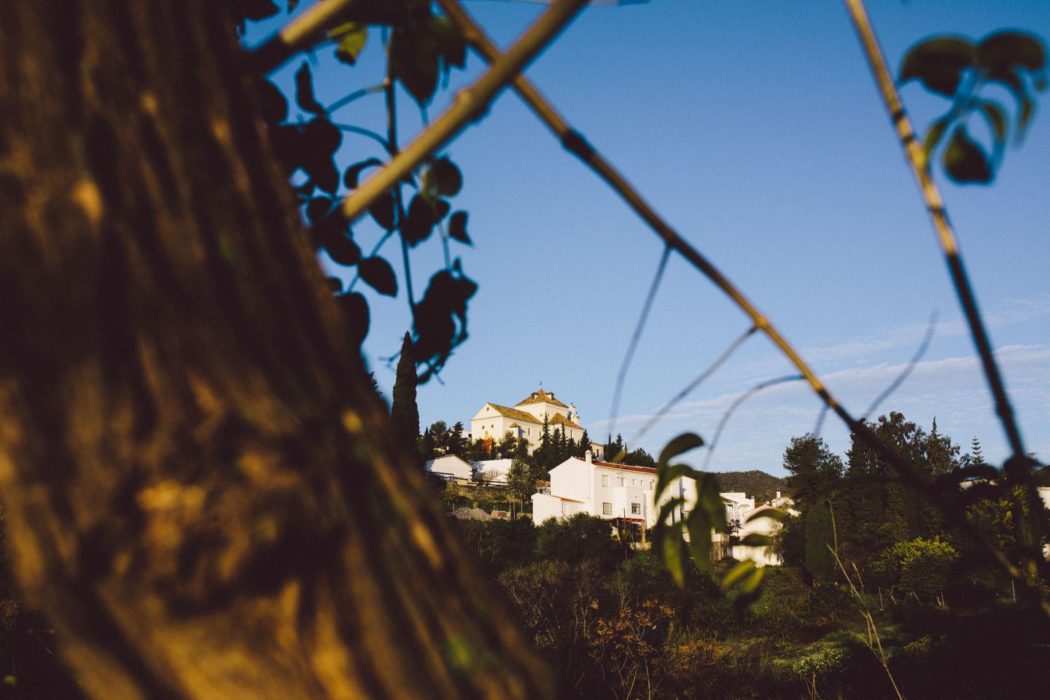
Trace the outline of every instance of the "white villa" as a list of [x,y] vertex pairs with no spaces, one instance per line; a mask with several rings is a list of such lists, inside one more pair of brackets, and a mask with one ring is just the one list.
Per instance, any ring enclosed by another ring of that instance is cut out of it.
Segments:
[[[589,452],[584,459],[572,457],[550,470],[550,493],[537,493],[532,496],[534,523],[538,524],[549,518],[566,518],[580,512],[607,518],[624,518],[642,523],[648,528],[655,524],[658,511],[653,501],[657,473],[654,468],[595,461]],[[678,490],[672,485],[671,491]]]
[[[571,458],[550,470],[550,492],[532,495],[533,521],[537,525],[550,518],[564,519],[581,512],[608,519],[623,518],[648,528],[656,524],[660,505],[674,495],[684,495],[688,509],[695,500],[695,491],[682,477],[672,483],[659,502],[654,502],[657,469],[597,461],[588,453],[585,458]],[[755,499],[740,492],[720,493],[726,509],[726,516],[736,535],[742,537],[748,534],[774,535],[781,526],[779,521],[769,518],[758,517],[746,522],[748,516],[772,507],[766,505],[756,506]],[[728,554],[738,560],[750,559],[760,565],[779,564],[780,560],[770,548],[732,545],[724,535],[712,532],[713,542],[723,546]],[[782,499],[778,492],[778,507],[789,506],[788,499]]]
[[579,442],[584,432],[578,412],[573,404],[568,405],[556,398],[553,392],[547,392],[540,388],[513,407],[487,402],[470,421],[470,438],[474,440],[500,440],[509,432],[516,437],[527,439],[530,454],[539,444],[544,418],[548,420],[549,430],[561,429],[567,437]]

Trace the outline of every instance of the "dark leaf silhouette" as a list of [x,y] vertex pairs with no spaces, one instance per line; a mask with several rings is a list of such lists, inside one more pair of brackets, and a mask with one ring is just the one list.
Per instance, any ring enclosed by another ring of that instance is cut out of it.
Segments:
[[463,182],[461,171],[452,161],[446,158],[439,158],[433,162],[424,174],[422,179],[424,192],[433,197],[452,197],[460,192]]
[[424,196],[416,194],[411,200],[406,218],[401,228],[401,232],[404,239],[410,246],[415,246],[426,239],[431,235],[435,222],[435,212],[430,202]]
[[358,185],[360,174],[365,168],[372,167],[381,166],[382,162],[376,158],[369,158],[369,159],[355,163],[347,168],[343,177],[344,185],[349,189],[355,189]]
[[928,89],[946,96],[954,95],[961,81],[963,71],[972,66],[974,58],[974,48],[970,42],[960,37],[945,36],[931,39],[918,44],[907,53],[901,67],[899,79],[902,83],[912,79],[918,79]]
[[355,292],[334,297],[347,324],[350,335],[356,344],[362,343],[368,333],[370,322],[369,308],[366,299],[362,294]]
[[395,296],[397,292],[397,280],[392,266],[384,259],[377,256],[361,259],[357,266],[362,280],[381,294],[389,296]]
[[377,196],[368,209],[369,213],[379,226],[389,231],[395,228],[396,212],[396,200],[392,191],[386,191]]
[[992,176],[987,157],[979,145],[970,139],[964,127],[959,125],[955,130],[943,157],[943,164],[950,178],[958,183],[988,182]]
[[335,262],[341,265],[348,266],[358,264],[361,259],[361,251],[359,246],[348,236],[343,232],[338,232],[330,235],[326,237],[324,246],[329,256]]
[[1019,68],[1037,71],[1045,67],[1046,55],[1042,42],[1035,35],[1013,31],[1003,31],[989,35],[977,46],[977,62],[990,72],[1003,73]]
[[288,101],[281,92],[271,81],[261,78],[258,82],[258,91],[260,110],[265,121],[269,123],[277,123],[285,121],[288,115]]
[[452,214],[449,224],[449,236],[453,239],[468,245],[472,245],[472,242],[466,230],[468,215],[466,211],[457,211]]
[[296,102],[302,110],[315,114],[322,114],[325,112],[324,108],[317,100],[314,94],[312,82],[312,76],[308,65],[305,61],[295,75],[296,91],[295,89]]

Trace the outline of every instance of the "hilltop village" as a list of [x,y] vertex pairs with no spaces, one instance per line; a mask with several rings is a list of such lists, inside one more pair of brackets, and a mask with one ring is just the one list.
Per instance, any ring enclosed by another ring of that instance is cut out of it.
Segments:
[[[455,426],[449,430],[429,428],[420,443],[433,451],[424,464],[427,473],[450,484],[448,490],[460,494],[465,503],[455,511],[460,517],[487,518],[529,517],[536,526],[550,519],[564,521],[579,513],[614,522],[617,531],[643,541],[641,533],[654,527],[661,506],[673,493],[685,497],[687,510],[693,506],[693,488],[680,477],[660,499],[655,496],[656,464],[652,456],[643,449],[627,450],[620,437],[607,443],[592,443],[574,403],[565,403],[552,392],[540,388],[512,406],[488,401],[472,416],[468,433]],[[776,519],[753,517],[770,508],[790,508],[791,502],[778,488],[756,495],[737,490],[719,493],[731,528],[728,534],[712,533],[713,543],[728,556],[765,565],[781,563],[771,547],[747,547],[736,543],[747,534],[774,536],[780,524]],[[504,506],[497,499],[502,495],[507,499]],[[489,508],[478,507],[488,498]],[[775,485],[780,481],[766,475]]]

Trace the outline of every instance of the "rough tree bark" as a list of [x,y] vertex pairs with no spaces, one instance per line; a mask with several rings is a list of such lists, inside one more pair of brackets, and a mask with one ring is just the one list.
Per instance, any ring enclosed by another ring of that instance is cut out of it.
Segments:
[[209,1],[38,0],[7,4],[0,19],[0,487],[17,581],[28,603],[46,613],[58,629],[64,657],[88,694],[99,697],[265,697],[520,696],[549,694],[548,676],[465,559],[426,493],[421,472],[400,453],[310,252],[285,182],[273,167],[225,4]]

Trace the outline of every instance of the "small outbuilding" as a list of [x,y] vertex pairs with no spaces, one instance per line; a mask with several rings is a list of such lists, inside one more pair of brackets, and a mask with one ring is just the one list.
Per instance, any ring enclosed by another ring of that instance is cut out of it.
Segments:
[[446,455],[425,462],[425,470],[448,481],[454,481],[458,483],[468,483],[472,481],[473,471],[470,463],[455,455]]

